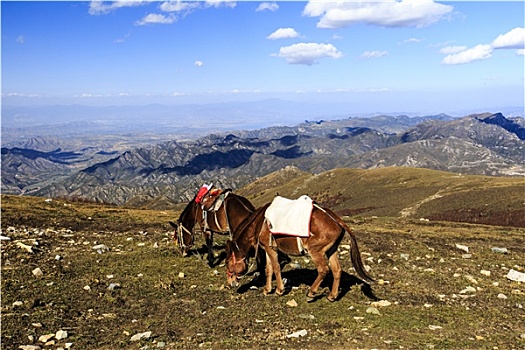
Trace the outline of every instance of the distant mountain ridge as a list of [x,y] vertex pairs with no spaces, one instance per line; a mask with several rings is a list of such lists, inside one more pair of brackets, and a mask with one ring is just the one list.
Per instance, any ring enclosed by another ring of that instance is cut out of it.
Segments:
[[[406,116],[382,116],[370,118],[350,118],[334,121],[308,121],[293,127],[273,127],[256,130],[244,130],[221,134],[212,134],[194,141],[171,141],[135,148],[116,155],[96,153],[102,160],[96,163],[93,158],[81,169],[64,171],[63,165],[50,158],[41,158],[38,165],[20,150],[2,149],[2,193],[24,193],[41,196],[77,198],[116,204],[139,205],[160,196],[172,202],[184,202],[191,198],[203,182],[213,182],[222,187],[240,188],[263,176],[292,165],[300,170],[314,174],[337,168],[375,168],[393,166],[417,167],[471,174],[525,176],[525,142],[522,137],[523,123],[520,117],[509,119],[500,114],[485,113],[456,119],[445,115],[410,118]],[[49,161],[49,177],[29,184],[29,175],[22,185],[13,174],[23,172],[30,175],[32,165],[40,172]],[[15,167],[23,161],[25,167]]]

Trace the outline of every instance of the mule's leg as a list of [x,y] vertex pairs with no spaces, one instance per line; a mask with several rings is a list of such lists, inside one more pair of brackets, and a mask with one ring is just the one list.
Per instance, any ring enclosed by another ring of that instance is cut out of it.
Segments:
[[205,234],[205,239],[208,250],[207,261],[208,259],[208,265],[211,267],[213,267],[214,260],[213,243],[213,232],[207,231]]
[[264,289],[263,290],[263,294],[266,295],[272,292],[272,284],[273,270],[271,261],[269,256],[267,252],[266,254],[266,266],[265,270],[266,278],[266,285]]
[[320,285],[328,273],[329,269],[328,265],[325,259],[325,253],[321,251],[313,251],[315,252],[310,251],[310,255],[316,267],[318,274],[315,280],[311,286],[307,294],[307,301],[313,301],[315,298]]
[[333,282],[332,286],[331,291],[327,298],[331,302],[335,301],[339,293],[339,289],[342,272],[342,270],[337,254],[337,252],[335,252],[330,256],[329,260],[330,268],[332,272],[333,278]]
[[274,249],[270,247],[270,253],[269,255],[270,261],[272,265],[274,274],[275,274],[276,284],[276,294],[280,296],[284,294],[284,283],[282,279],[281,270],[280,265],[278,259],[278,252],[276,248]]

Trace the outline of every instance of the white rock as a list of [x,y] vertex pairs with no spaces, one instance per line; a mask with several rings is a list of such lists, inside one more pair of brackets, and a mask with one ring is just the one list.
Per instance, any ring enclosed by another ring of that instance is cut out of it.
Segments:
[[465,277],[469,282],[474,284],[478,284],[478,281],[471,276],[470,275],[466,275]]
[[525,282],[525,273],[522,273],[513,269],[510,269],[507,275],[507,278],[510,280],[520,282]]
[[489,276],[491,275],[491,272],[487,270],[481,270],[480,272],[482,275]]
[[367,307],[366,313],[376,315],[380,315],[380,313],[378,309],[374,307],[369,307],[368,309]]
[[492,252],[506,254],[508,253],[508,249],[506,248],[496,247],[492,247]]
[[501,293],[499,293],[497,297],[500,299],[507,299],[507,296],[505,294]]
[[48,342],[51,339],[56,335],[54,334],[45,334],[47,335],[43,335],[39,337],[38,341],[44,343]]
[[6,241],[11,240],[11,238],[7,236],[1,235],[0,236],[0,241]]
[[302,337],[307,335],[307,331],[304,329],[301,330],[287,335],[285,336],[288,338],[295,338]]
[[381,301],[373,302],[372,301],[371,306],[374,307],[384,307],[392,305],[390,304],[392,303],[386,300],[379,300]]
[[42,277],[43,275],[43,273],[41,269],[37,267],[38,268],[35,268],[32,272],[35,277]]
[[17,242],[16,245],[23,250],[24,250],[29,253],[33,253],[32,246],[27,245],[21,242]]
[[17,348],[23,350],[37,350],[41,349],[40,346],[34,345],[21,345]]
[[64,339],[68,337],[68,335],[67,331],[61,330],[60,330],[56,332],[55,337],[57,340],[61,340]]
[[476,288],[469,286],[467,286],[467,287],[459,292],[461,294],[471,293],[475,293],[477,291]]
[[441,326],[433,325],[429,325],[429,329],[432,330],[438,330],[444,328]]
[[180,278],[184,278],[185,276],[184,272],[179,272],[178,277]]
[[297,307],[298,305],[298,303],[293,299],[291,300],[290,300],[285,304],[291,307]]
[[142,339],[147,339],[151,337],[151,331],[147,331],[149,332],[138,333],[132,336],[130,340],[133,341],[138,341]]
[[22,306],[23,304],[23,302],[21,301],[15,301],[15,303],[14,301],[12,305],[14,307],[12,308]]
[[107,251],[109,251],[109,247],[103,244],[94,245],[92,249],[97,251],[97,253],[101,254]]
[[468,253],[469,251],[469,247],[464,245],[458,244],[455,245],[456,247],[457,248],[464,251]]

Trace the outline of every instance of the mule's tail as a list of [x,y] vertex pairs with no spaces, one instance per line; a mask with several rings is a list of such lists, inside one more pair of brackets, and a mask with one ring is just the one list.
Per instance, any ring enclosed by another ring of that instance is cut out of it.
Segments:
[[369,275],[364,266],[358,246],[356,238],[352,231],[344,224],[344,228],[348,233],[351,240],[351,246],[350,250],[351,260],[354,267],[359,277],[365,282],[374,282],[374,279]]

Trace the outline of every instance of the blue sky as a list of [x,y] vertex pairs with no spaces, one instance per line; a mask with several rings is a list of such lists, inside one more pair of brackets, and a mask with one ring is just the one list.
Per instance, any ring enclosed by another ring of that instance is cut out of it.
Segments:
[[214,103],[232,101],[254,101],[269,98],[343,105],[349,112],[392,111],[434,112],[524,105],[525,6],[523,1],[477,1],[385,0],[371,3],[362,1],[288,1],[266,2],[244,1],[193,1],[49,2],[1,1],[2,103],[9,106],[61,104],[106,105]]

